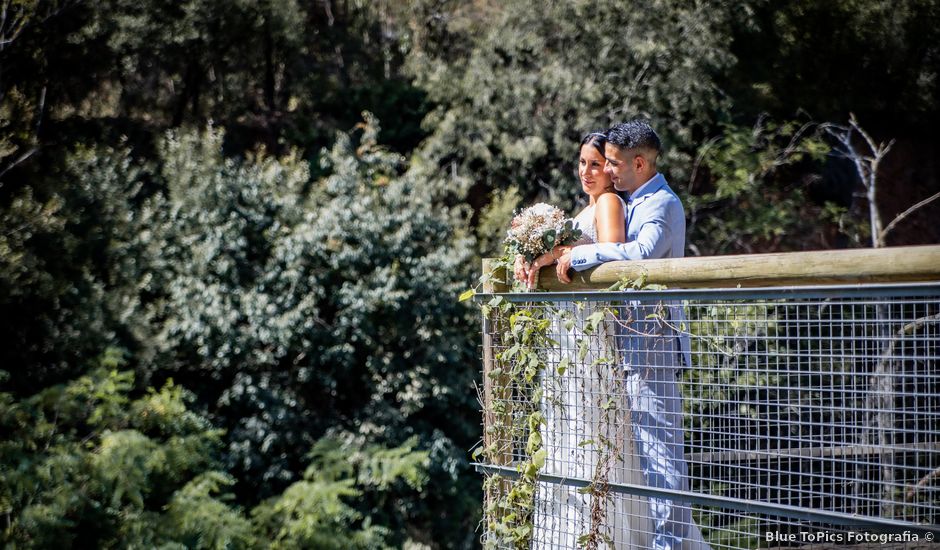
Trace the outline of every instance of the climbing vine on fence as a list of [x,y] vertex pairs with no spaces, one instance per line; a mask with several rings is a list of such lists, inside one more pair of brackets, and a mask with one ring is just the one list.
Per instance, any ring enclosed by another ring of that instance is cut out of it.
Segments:
[[[480,304],[483,316],[490,320],[492,359],[484,383],[489,389],[489,399],[483,398],[487,416],[485,445],[475,451],[474,458],[482,457],[490,464],[514,467],[516,476],[489,475],[484,483],[486,532],[484,543],[487,548],[529,548],[533,539],[538,475],[545,469],[548,452],[543,440],[546,407],[565,406],[553,401],[553,384],[558,383],[570,368],[577,367],[606,383],[594,398],[604,427],[578,443],[578,448],[593,448],[597,458],[590,474],[590,484],[579,492],[591,495],[590,520],[587,532],[577,534],[579,546],[593,548],[612,540],[606,531],[606,509],[610,499],[608,478],[613,464],[620,452],[617,438],[608,433],[617,428],[617,415],[629,410],[616,398],[623,395],[623,383],[603,370],[617,368],[616,348],[610,333],[610,321],[628,325],[633,319],[620,318],[613,308],[579,303],[566,307],[545,306],[532,307],[495,296]],[[563,332],[575,337],[571,357],[555,339]],[[621,288],[643,286],[643,281],[625,281]],[[576,310],[582,321],[577,330],[572,313]],[[461,299],[470,298],[476,292],[468,291]],[[597,350],[592,341],[602,343]]]
[[483,314],[488,317],[495,308],[503,321],[496,328],[500,351],[494,355],[494,368],[487,373],[490,381],[500,394],[492,401],[494,422],[487,426],[489,444],[481,451],[488,462],[497,464],[511,462],[515,451],[512,447],[514,441],[526,441],[523,458],[514,464],[519,477],[511,481],[495,474],[485,481],[487,530],[493,536],[487,537],[487,546],[502,546],[506,543],[515,548],[528,548],[531,539],[536,477],[545,464],[546,452],[542,440],[541,428],[545,419],[540,409],[542,394],[539,384],[539,375],[546,366],[546,359],[541,352],[550,344],[549,331],[551,317],[542,310],[521,308],[497,295],[483,306]]

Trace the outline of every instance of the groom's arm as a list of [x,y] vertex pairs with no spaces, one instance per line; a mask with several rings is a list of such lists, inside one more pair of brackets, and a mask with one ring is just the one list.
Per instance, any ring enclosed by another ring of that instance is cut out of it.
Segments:
[[571,252],[571,267],[578,271],[582,271],[610,261],[639,260],[664,257],[668,252],[672,243],[672,231],[664,218],[657,217],[643,224],[635,240],[625,243],[599,243],[574,247]]

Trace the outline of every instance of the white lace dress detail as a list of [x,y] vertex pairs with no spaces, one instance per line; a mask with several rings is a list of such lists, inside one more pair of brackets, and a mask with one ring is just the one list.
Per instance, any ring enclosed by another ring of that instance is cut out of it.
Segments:
[[[541,376],[542,398],[540,408],[545,418],[542,435],[546,458],[543,473],[566,479],[596,481],[597,476],[610,482],[645,485],[640,457],[636,450],[626,387],[626,380],[617,348],[616,321],[608,312],[595,331],[586,329],[590,315],[605,311],[601,303],[579,302],[559,302],[549,334],[558,345],[548,351],[546,367]],[[599,547],[619,550],[646,550],[650,548],[653,529],[647,497],[611,493],[596,497],[572,484],[537,481],[536,488],[532,548],[542,550],[572,549],[582,547],[584,540],[592,535],[606,543]],[[582,232],[581,243],[597,242],[595,206],[590,205],[574,218]],[[565,359],[569,366],[559,372],[559,366]]]

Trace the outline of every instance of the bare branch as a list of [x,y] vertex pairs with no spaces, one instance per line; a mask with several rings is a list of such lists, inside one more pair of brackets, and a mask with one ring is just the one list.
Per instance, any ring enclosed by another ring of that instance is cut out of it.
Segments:
[[879,151],[882,156],[888,152],[895,141],[891,140],[886,146],[883,142],[876,145],[870,135],[861,128],[853,112],[849,120],[851,127],[861,135],[866,142],[869,148],[877,158]]
[[926,487],[932,480],[940,478],[940,466],[924,476],[913,486],[908,489],[905,496],[908,501],[912,501],[914,498],[918,490]]
[[2,13],[0,16],[0,50],[5,49],[5,47],[15,41],[27,25],[29,19],[29,15],[22,6],[19,10],[11,8],[9,0],[5,0],[3,4]]
[[[872,246],[877,248],[885,246],[883,225],[877,203],[877,178],[879,165],[894,143],[894,139],[887,143],[875,143],[871,136],[861,128],[854,114],[850,114],[849,127],[830,124],[822,128],[838,142],[837,150],[843,157],[852,161],[861,182],[866,191],[866,196],[869,207],[869,221],[871,230]],[[853,143],[852,136],[856,132],[860,135],[868,152],[858,150]]]
[[47,88],[44,86],[40,93],[39,102],[36,115],[36,119],[34,127],[34,135],[32,139],[34,146],[27,150],[8,165],[4,167],[0,171],[0,188],[3,185],[2,178],[12,169],[28,159],[39,150],[38,139],[39,132],[43,117],[45,108],[46,92]]
[[798,153],[807,151],[800,146],[804,136],[810,129],[817,125],[812,122],[806,122],[791,136],[789,143],[780,152],[771,164],[761,172],[761,177],[765,176],[772,171],[781,166],[788,164],[789,158]]
[[649,61],[646,61],[637,73],[628,89],[624,90],[621,95],[626,98],[626,102],[618,108],[608,111],[607,116],[609,120],[616,120],[624,113],[632,111],[632,100],[636,95],[636,91],[642,83],[650,66]]
[[37,110],[36,120],[34,130],[35,136],[38,141],[39,132],[44,114],[46,98],[47,86],[43,86],[42,91],[41,89],[39,100],[39,104]]
[[711,148],[716,144],[721,141],[722,137],[716,136],[707,141],[702,148],[694,163],[690,176],[688,189],[690,194],[694,186],[698,171],[705,157]]
[[61,4],[57,4],[57,7],[53,10],[46,14],[40,22],[40,23],[44,23],[49,20],[60,15],[64,11],[76,5],[80,4],[84,2],[84,0],[64,0]]
[[2,180],[6,173],[16,166],[23,162],[29,158],[39,150],[39,146],[33,147],[21,155],[9,165],[4,168],[0,173],[0,188],[3,185]]
[[940,198],[940,192],[935,194],[913,205],[903,212],[897,215],[881,232],[881,237],[883,240],[891,230],[906,217],[918,209],[939,198]]

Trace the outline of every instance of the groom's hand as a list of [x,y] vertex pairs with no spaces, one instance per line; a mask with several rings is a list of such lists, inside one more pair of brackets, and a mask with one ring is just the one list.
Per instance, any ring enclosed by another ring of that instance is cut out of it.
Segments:
[[567,284],[571,282],[571,279],[568,274],[571,267],[571,247],[565,247],[562,255],[558,259],[556,269],[557,278],[563,283]]

